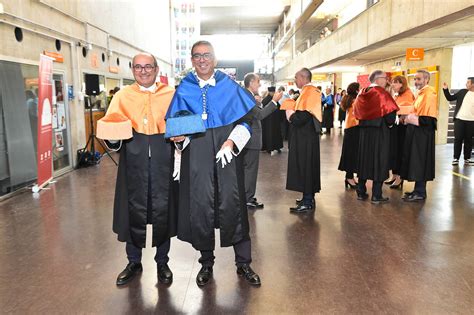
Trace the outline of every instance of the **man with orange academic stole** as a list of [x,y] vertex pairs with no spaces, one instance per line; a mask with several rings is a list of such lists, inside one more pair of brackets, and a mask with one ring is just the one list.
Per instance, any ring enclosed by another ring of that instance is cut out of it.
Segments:
[[430,78],[430,73],[425,70],[418,70],[415,76],[415,85],[419,92],[413,105],[415,111],[406,116],[405,122],[407,125],[404,147],[404,152],[401,175],[403,179],[410,181],[415,181],[415,186],[413,191],[405,194],[404,201],[411,202],[422,201],[426,199],[426,182],[435,178],[435,133],[437,125],[437,94],[434,88],[428,85]]
[[395,123],[396,117],[396,113],[399,109],[392,97],[385,89],[387,77],[384,71],[380,70],[375,70],[369,76],[370,86],[361,90],[354,104],[354,112],[355,116],[359,121],[360,134],[359,143],[358,166],[358,175],[359,179],[357,191],[357,200],[364,200],[368,198],[366,190],[366,182],[369,178],[373,181],[371,202],[375,204],[386,202],[390,199],[382,196],[382,185],[384,180],[388,178],[389,174],[390,127]]
[[284,102],[282,109],[286,109],[286,115],[290,125],[289,152],[288,161],[286,189],[296,191],[303,193],[302,200],[298,203],[296,207],[291,207],[289,212],[302,213],[310,211],[315,208],[314,198],[314,194],[320,191],[321,186],[320,175],[320,139],[322,115],[321,110],[321,92],[315,87],[311,85],[311,81],[312,75],[310,69],[303,68],[295,74],[295,83],[301,91],[300,97],[296,101],[289,99]]
[[113,230],[118,236],[118,240],[126,243],[126,251],[129,262],[126,267],[118,276],[116,284],[121,285],[128,283],[137,274],[142,271],[141,256],[146,243],[146,224],[153,224],[153,239],[152,246],[158,246],[155,257],[159,283],[172,283],[173,275],[168,265],[168,254],[170,247],[170,237],[175,235],[173,224],[173,208],[172,169],[174,146],[164,140],[165,124],[164,118],[175,90],[161,83],[155,83],[159,69],[155,57],[144,52],[134,56],[132,69],[136,83],[122,89],[115,94],[106,114],[97,124],[97,136],[102,139],[113,141],[116,148],[121,147],[115,194],[113,222]]

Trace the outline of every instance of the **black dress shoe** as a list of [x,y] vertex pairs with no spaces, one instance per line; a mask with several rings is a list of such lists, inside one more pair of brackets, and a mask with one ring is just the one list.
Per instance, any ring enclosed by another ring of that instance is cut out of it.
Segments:
[[367,193],[363,192],[357,192],[357,200],[364,200],[368,199],[369,195]]
[[137,274],[143,271],[142,264],[140,263],[139,263],[132,262],[128,263],[124,270],[118,275],[116,282],[117,285],[123,285],[127,283],[132,280],[135,276]]
[[[303,198],[299,198],[301,199],[296,199],[295,201],[296,205],[300,205],[303,201]],[[312,202],[313,206],[315,204],[315,200],[313,197]]]
[[254,208],[259,209],[264,208],[264,204],[262,203],[260,203],[256,201],[252,200],[252,201],[246,203],[247,207],[252,208]]
[[303,213],[311,211],[314,208],[313,205],[306,205],[301,203],[296,207],[290,207],[290,212],[297,213]]
[[403,197],[403,201],[408,202],[418,202],[423,201],[427,198],[419,195],[415,193],[409,195],[404,198]]
[[261,285],[261,281],[259,275],[254,272],[250,266],[250,265],[245,264],[237,268],[237,274],[240,276],[244,277],[247,282],[252,285],[259,286]]
[[199,287],[206,285],[209,282],[212,277],[213,271],[213,267],[211,266],[203,266],[200,270],[196,278],[196,282]]
[[168,265],[169,264],[163,264],[157,266],[158,279],[160,283],[167,284],[171,284],[173,280],[173,274]]
[[382,197],[372,197],[371,199],[371,203],[374,204],[379,204],[384,203],[389,201],[389,198],[387,197],[380,196]]
[[254,207],[258,209],[260,209],[264,208],[264,204],[256,201],[254,203]]

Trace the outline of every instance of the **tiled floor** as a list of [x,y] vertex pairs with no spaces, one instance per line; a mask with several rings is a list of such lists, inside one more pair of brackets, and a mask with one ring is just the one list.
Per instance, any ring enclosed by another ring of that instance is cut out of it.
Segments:
[[[265,314],[473,314],[474,304],[474,167],[451,167],[452,145],[437,145],[437,179],[428,185],[428,199],[425,203],[407,204],[401,200],[402,191],[384,188],[384,193],[391,198],[389,204],[373,205],[366,201],[356,201],[355,191],[343,189],[344,173],[337,171],[342,138],[338,133],[322,137],[322,192],[316,196],[317,209],[314,214],[292,215],[287,211],[299,194],[285,190],[287,151],[276,155],[261,154],[258,199],[266,204],[264,209],[250,212],[253,259],[253,268],[260,274],[263,284],[260,288],[252,288],[236,276],[232,248],[217,249],[213,283],[201,289],[195,283],[195,277],[200,267],[197,254],[191,246],[176,239],[172,240],[170,266],[175,274],[172,286],[158,285],[152,249],[145,249],[143,259],[144,273],[124,288],[115,287],[115,278],[126,264],[124,245],[118,242],[111,230],[113,198],[116,168],[109,159],[104,159],[99,166],[75,171],[58,178],[56,183],[35,198],[28,192],[0,203],[0,312],[20,314],[123,313],[140,313]],[[404,191],[409,190],[414,184],[405,184]]]

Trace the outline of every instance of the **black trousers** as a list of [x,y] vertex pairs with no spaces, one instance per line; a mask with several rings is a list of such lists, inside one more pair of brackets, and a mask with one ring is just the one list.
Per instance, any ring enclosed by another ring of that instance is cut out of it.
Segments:
[[255,198],[259,163],[260,149],[244,149],[242,153],[243,155],[244,165],[246,200],[246,202],[251,202]]
[[[372,188],[372,198],[381,198],[382,196],[382,188],[383,182],[381,181],[373,181]],[[363,179],[360,179],[359,178],[357,191],[360,193],[365,193],[367,192],[366,183],[367,180]]]
[[474,135],[474,121],[469,121],[458,119],[454,120],[454,138],[455,136],[454,143],[454,159],[458,159],[460,158],[463,142],[464,144],[464,159],[466,160],[471,158],[472,146],[472,139]]
[[426,181],[416,181],[415,184],[413,193],[419,196],[425,197],[425,198],[427,197],[426,188]]
[[[170,238],[164,243],[156,248],[156,253],[154,259],[158,265],[167,264],[169,260],[168,254],[170,249]],[[126,251],[129,262],[140,263],[142,256],[142,248],[137,247],[132,243],[126,242]]]
[[[237,267],[239,267],[245,264],[249,264],[252,262],[251,255],[251,240],[245,240],[233,245],[235,256],[235,263]],[[207,251],[201,251],[201,257],[198,262],[204,266],[213,266],[215,260],[214,251],[211,250]]]
[[[158,245],[155,256],[155,260],[158,265],[167,264],[169,260],[168,254],[170,249],[170,238],[161,245],[159,247]],[[126,244],[126,249],[127,257],[130,262],[140,263],[142,256],[142,248],[136,246],[132,243],[128,242]],[[152,197],[152,189],[151,166],[151,158],[148,161],[148,171],[150,176],[148,176],[148,188],[147,211],[147,223],[150,224],[152,223]]]

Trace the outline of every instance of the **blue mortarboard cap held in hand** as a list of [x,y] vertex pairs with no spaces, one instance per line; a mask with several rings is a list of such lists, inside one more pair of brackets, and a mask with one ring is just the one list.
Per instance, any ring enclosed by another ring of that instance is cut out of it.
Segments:
[[190,135],[205,132],[206,130],[203,120],[201,115],[197,114],[193,114],[192,112],[186,110],[182,110],[177,112],[173,117],[169,117],[166,121],[166,127],[165,138]]

